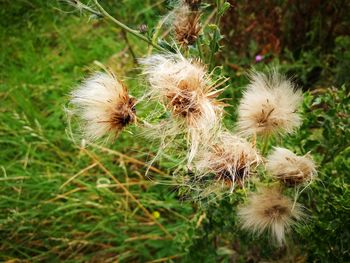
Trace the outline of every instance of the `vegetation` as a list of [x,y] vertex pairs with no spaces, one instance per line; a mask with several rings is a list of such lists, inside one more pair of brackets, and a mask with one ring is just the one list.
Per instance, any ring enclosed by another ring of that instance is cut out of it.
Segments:
[[[318,179],[300,197],[308,210],[308,221],[299,227],[286,247],[278,248],[267,244],[267,237],[255,237],[239,229],[236,218],[236,207],[244,195],[243,191],[209,203],[196,203],[182,199],[184,189],[175,186],[171,175],[177,160],[171,156],[154,163],[147,178],[145,174],[149,162],[157,152],[157,145],[146,142],[132,130],[122,133],[115,143],[82,148],[80,141],[73,140],[67,125],[67,114],[65,108],[69,99],[67,94],[89,73],[99,69],[100,63],[105,64],[124,79],[133,94],[138,95],[144,92],[136,77],[140,72],[134,60],[149,52],[149,47],[135,37],[99,19],[88,19],[65,3],[53,1],[14,1],[6,0],[0,3],[1,20],[0,89],[0,169],[0,260],[7,262],[36,261],[49,262],[131,262],[176,262],[257,262],[261,261],[312,262],[346,262],[350,255],[349,211],[350,207],[349,177],[350,163],[349,130],[350,122],[349,66],[350,56],[348,49],[350,38],[344,30],[334,30],[326,36],[315,21],[308,21],[307,31],[310,37],[305,39],[305,45],[296,47],[290,36],[298,33],[291,26],[297,14],[293,13],[283,20],[284,31],[276,33],[270,40],[280,37],[286,42],[277,49],[266,49],[266,39],[254,38],[248,44],[245,52],[235,44],[236,50],[230,50],[230,28],[225,27],[232,19],[228,11],[222,20],[224,30],[220,36],[213,25],[210,29],[217,40],[210,48],[223,50],[205,62],[222,66],[219,73],[232,78],[223,96],[233,98],[229,102],[232,106],[227,110],[233,117],[226,124],[231,126],[236,116],[237,102],[247,81],[244,73],[252,64],[259,69],[268,64],[278,64],[285,73],[294,75],[307,93],[303,101],[304,120],[299,132],[287,138],[284,144],[301,155],[311,151],[318,165]],[[111,1],[100,1],[112,14],[132,28],[147,25],[149,32],[157,25],[158,18],[166,14],[171,5],[163,1]],[[348,14],[339,11],[333,24],[336,29],[350,24]],[[231,4],[240,14],[257,12]],[[319,47],[313,36],[322,36],[323,41]],[[333,1],[335,10],[341,8],[341,1]],[[327,15],[320,11],[314,19],[321,19]],[[208,1],[208,14],[216,4]],[[237,26],[238,36],[245,30]],[[256,55],[262,55],[262,62],[255,59]],[[169,48],[168,43],[159,43],[162,47]],[[139,109],[142,116],[148,109]],[[343,10],[349,7],[344,3]]]

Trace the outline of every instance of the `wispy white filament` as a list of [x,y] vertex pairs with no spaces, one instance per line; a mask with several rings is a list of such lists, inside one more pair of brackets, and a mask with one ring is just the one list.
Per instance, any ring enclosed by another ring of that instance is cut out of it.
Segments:
[[130,99],[125,88],[112,74],[100,73],[96,73],[82,83],[81,85],[71,92],[71,102],[75,107],[74,111],[80,118],[83,122],[83,135],[89,140],[95,140],[100,138],[107,134],[115,134],[119,132],[121,127],[116,126],[115,119],[116,117],[120,116],[131,119],[134,114],[130,104]]
[[250,77],[250,82],[243,94],[238,110],[239,117],[238,120],[238,127],[241,134],[245,136],[255,135],[274,135],[278,134],[291,133],[301,124],[301,120],[297,110],[302,101],[302,91],[296,89],[292,82],[274,70],[268,75],[262,74],[264,73],[253,72]]

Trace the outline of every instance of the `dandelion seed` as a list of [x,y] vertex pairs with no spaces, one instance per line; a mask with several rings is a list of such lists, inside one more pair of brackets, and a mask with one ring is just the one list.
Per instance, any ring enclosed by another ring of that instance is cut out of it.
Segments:
[[188,5],[184,5],[180,7],[175,11],[174,25],[173,23],[175,37],[178,43],[183,46],[193,45],[198,37],[199,33],[201,29],[200,22],[200,12],[192,11]]
[[247,205],[240,207],[238,211],[238,216],[241,223],[241,228],[248,230],[260,235],[267,230],[272,236],[273,240],[277,242],[278,245],[285,243],[285,234],[290,231],[291,227],[299,220],[303,217],[301,206],[296,203],[293,207],[293,201],[289,198],[282,195],[280,190],[276,186],[271,188],[262,188],[256,193],[252,194],[249,198]]
[[238,109],[239,116],[238,123],[238,129],[243,136],[257,135],[261,135],[265,136],[288,133],[292,133],[301,123],[300,117],[296,111],[302,100],[302,92],[296,89],[292,82],[281,75],[278,74],[275,70],[269,75],[255,72],[250,75],[251,81],[243,95],[241,102]]
[[236,184],[241,187],[244,185],[244,181],[251,176],[252,170],[258,166],[260,162],[260,157],[256,151],[249,142],[230,133],[226,132],[222,132],[216,141],[201,149],[194,163],[197,170],[202,177],[210,174],[214,174],[217,181],[222,182],[233,190]]
[[75,112],[83,122],[83,132],[87,139],[91,140],[95,140],[100,138],[107,134],[117,136],[122,129],[129,124],[135,121],[135,107],[136,99],[129,96],[127,89],[120,81],[116,79],[112,73],[96,73],[85,81],[75,90],[71,92],[71,103],[76,107]]
[[200,142],[210,138],[220,125],[224,104],[217,100],[217,96],[223,91],[215,89],[217,85],[211,81],[204,66],[197,61],[189,61],[179,54],[158,55],[160,54],[149,57],[140,61],[144,66],[144,72],[147,76],[150,84],[150,90],[147,96],[154,100],[162,103],[171,113],[173,118],[168,121],[162,123],[162,128],[156,130],[164,135],[156,135],[163,138],[168,136],[172,137],[178,134],[185,133],[190,147],[189,161],[192,160]]
[[268,156],[266,168],[271,174],[279,180],[283,182],[287,186],[294,186],[302,184],[309,183],[313,179],[316,174],[315,164],[312,159],[308,154],[304,156],[298,156],[289,150],[287,149],[276,147],[270,156]]

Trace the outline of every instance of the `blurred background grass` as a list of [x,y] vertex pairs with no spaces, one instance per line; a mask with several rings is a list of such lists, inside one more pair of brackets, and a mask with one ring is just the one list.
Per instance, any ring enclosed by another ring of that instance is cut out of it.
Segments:
[[[67,103],[69,91],[87,75],[98,68],[94,62],[98,61],[112,68],[128,85],[134,94],[142,94],[142,86],[137,79],[138,69],[121,31],[102,21],[90,20],[58,1],[30,0],[13,1],[1,0],[0,5],[0,101],[0,239],[0,260],[7,262],[36,261],[49,262],[129,262],[162,261],[207,262],[259,262],[263,261],[310,262],[347,262],[350,257],[349,211],[350,207],[349,180],[349,132],[350,10],[348,1],[230,1],[232,7],[222,21],[224,47],[216,62],[222,66],[224,74],[231,77],[231,84],[223,96],[232,98],[227,125],[232,125],[235,114],[235,106],[246,80],[242,74],[253,64],[258,68],[270,63],[277,63],[289,75],[296,75],[296,80],[307,92],[304,104],[305,119],[301,131],[287,140],[286,144],[299,153],[313,152],[318,163],[320,179],[301,198],[311,214],[306,226],[299,227],[290,247],[278,249],[264,245],[265,239],[249,236],[239,231],[235,222],[235,207],[239,198],[231,195],[222,201],[200,206],[181,200],[175,187],[167,185],[171,180],[169,175],[176,161],[170,158],[154,164],[157,168],[150,172],[151,180],[145,177],[145,164],[156,151],[156,145],[148,144],[131,133],[125,133],[112,145],[81,150],[70,138],[66,130],[67,120],[64,107]],[[167,14],[170,4],[165,1],[100,1],[110,12],[133,28],[145,23],[151,29],[161,16]],[[147,47],[129,35],[128,39],[137,58],[147,53]],[[264,55],[262,63],[256,63],[255,55]]]

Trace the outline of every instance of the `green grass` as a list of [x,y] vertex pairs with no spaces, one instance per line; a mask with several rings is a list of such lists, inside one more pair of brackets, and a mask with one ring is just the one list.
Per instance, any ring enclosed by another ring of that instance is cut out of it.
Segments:
[[[145,177],[145,165],[156,152],[156,145],[148,143],[131,128],[120,136],[115,143],[99,147],[90,147],[85,150],[81,149],[79,140],[73,141],[67,128],[67,117],[65,110],[70,90],[91,72],[98,69],[96,60],[110,67],[126,82],[135,96],[143,92],[143,86],[137,78],[138,71],[120,31],[101,21],[91,20],[76,13],[68,13],[69,8],[56,1],[22,0],[15,4],[9,0],[0,3],[0,103],[0,261],[17,262],[115,262],[143,262],[153,260],[195,262],[229,262],[234,260],[245,262],[253,255],[253,259],[281,259],[278,255],[285,253],[266,245],[266,238],[256,238],[240,231],[235,220],[235,209],[241,197],[233,195],[220,201],[200,206],[180,199],[176,187],[167,185],[173,181],[169,175],[176,161],[170,158],[154,164],[160,171],[150,171],[151,180]],[[307,96],[304,105],[305,116],[303,129],[285,143],[301,154],[311,150],[319,164],[319,181],[300,197],[310,212],[310,219],[305,226],[298,229],[288,253],[297,258],[311,262],[345,262],[350,252],[349,245],[349,168],[349,93],[344,87],[337,90],[320,88],[321,92],[314,92],[315,97]],[[162,1],[102,1],[112,13],[135,28],[145,22],[151,27],[156,23],[159,16],[167,12]],[[233,80],[224,95],[233,98],[229,103],[233,104],[239,97],[245,78],[235,76],[233,71],[224,67],[224,73],[231,76]],[[139,40],[129,37],[137,57],[143,56],[148,48]],[[303,67],[303,63],[284,61],[284,68]],[[234,63],[245,65],[247,60],[242,58]],[[232,117],[225,120],[229,127],[233,126]],[[227,109],[229,113],[235,114],[235,107]],[[146,109],[140,109],[140,115],[145,114]]]
[[[24,259],[34,261],[78,261],[91,260],[100,261],[113,258],[121,260],[141,259],[155,259],[182,253],[177,248],[173,239],[186,230],[186,222],[191,219],[193,212],[191,206],[177,201],[175,193],[169,187],[152,182],[143,176],[145,168],[122,157],[93,149],[87,150],[94,152],[99,160],[124,186],[130,192],[129,196],[98,164],[82,173],[66,184],[70,178],[96,162],[70,140],[66,133],[67,119],[64,108],[67,103],[69,91],[86,75],[98,67],[93,64],[95,60],[105,63],[121,74],[132,71],[132,59],[119,32],[102,22],[90,22],[86,19],[73,14],[67,14],[53,7],[63,7],[55,3],[51,5],[38,1],[12,5],[9,1],[4,3],[6,9],[1,12],[14,22],[1,26],[1,93],[0,142],[1,154],[0,165],[1,171],[0,184],[0,235],[2,241],[0,247],[0,261]],[[149,150],[141,145],[141,140],[126,133],[109,147],[145,162],[144,153]],[[159,212],[161,216],[157,220],[171,234],[167,236],[143,210],[131,199],[130,194],[134,196],[149,213]],[[24,19],[16,19],[16,15],[21,15]],[[155,178],[163,176],[151,173]],[[109,187],[98,187],[105,183]]]

